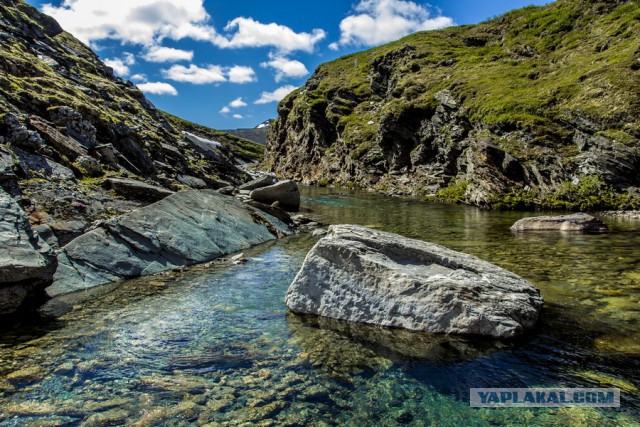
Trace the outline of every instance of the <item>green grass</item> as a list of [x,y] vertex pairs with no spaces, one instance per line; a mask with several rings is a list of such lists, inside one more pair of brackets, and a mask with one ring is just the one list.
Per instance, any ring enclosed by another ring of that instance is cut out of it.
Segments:
[[[332,146],[322,147],[327,154],[347,151],[352,160],[364,163],[368,153],[379,153],[378,123],[385,117],[396,123],[420,113],[428,119],[439,104],[433,96],[442,89],[450,90],[466,117],[479,129],[491,129],[491,141],[524,164],[535,164],[550,148],[563,164],[570,165],[579,152],[573,138],[575,129],[595,127],[597,135],[630,147],[638,147],[640,136],[640,16],[640,2],[630,1],[626,3],[595,0],[559,0],[544,7],[527,7],[473,26],[454,27],[436,31],[416,33],[392,43],[354,54],[320,65],[307,84],[287,97],[279,106],[279,128],[295,128],[301,119],[308,121],[322,112],[338,134]],[[565,194],[555,194],[556,202],[546,201],[546,205],[558,209],[576,209],[570,189],[564,188]],[[533,198],[520,194],[511,201],[505,200],[505,205],[527,205],[542,201],[542,195]],[[585,201],[585,206],[624,206],[624,201],[616,200]],[[466,46],[465,41],[469,36],[486,40],[484,47]],[[442,190],[446,199],[457,199],[459,187]],[[418,132],[420,119],[416,118],[409,132]],[[282,159],[267,158],[273,167]],[[592,197],[578,192],[577,197]]]

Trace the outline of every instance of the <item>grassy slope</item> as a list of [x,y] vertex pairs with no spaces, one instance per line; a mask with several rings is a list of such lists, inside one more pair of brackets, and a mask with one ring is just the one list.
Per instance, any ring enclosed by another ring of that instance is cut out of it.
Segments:
[[[354,93],[359,97],[355,102],[345,105],[340,115],[338,129],[341,141],[356,150],[366,150],[375,138],[376,127],[365,123],[382,115],[399,115],[401,109],[436,107],[435,93],[448,88],[467,110],[470,119],[503,129],[525,129],[535,134],[537,145],[561,145],[570,139],[565,121],[575,122],[585,118],[596,123],[601,134],[627,144],[637,144],[640,136],[640,50],[637,42],[640,38],[640,7],[637,1],[617,7],[611,2],[560,0],[546,7],[530,7],[518,10],[476,26],[457,27],[436,31],[418,33],[381,47],[350,55],[320,66],[313,77],[320,83],[315,89],[301,88],[282,102],[293,99],[300,112],[325,99],[328,93],[344,88]],[[405,47],[411,51],[393,71],[392,80],[396,80],[395,87],[385,99],[374,94],[369,83],[374,64]],[[484,47],[467,46],[464,40],[471,37],[483,41]],[[517,155],[517,143],[504,142],[500,144]],[[535,156],[536,143],[529,148],[528,156]],[[574,154],[574,147],[565,147],[568,156]],[[367,101],[381,102],[381,108]]]
[[[90,121],[101,131],[101,126],[120,123],[138,130],[135,135],[146,144],[165,143],[172,139],[181,139],[180,130],[185,130],[212,137],[230,146],[232,153],[250,161],[260,161],[263,155],[263,148],[258,144],[248,141],[156,111],[150,111],[142,107],[139,100],[144,98],[143,94],[134,86],[105,74],[102,64],[96,54],[68,33],[64,32],[52,37],[57,43],[58,57],[64,51],[64,62],[57,65],[48,64],[26,49],[21,39],[0,38],[0,69],[13,71],[0,73],[0,106],[6,111],[25,112],[47,117],[50,110],[63,106],[69,106],[81,113],[84,118]],[[0,17],[13,25],[22,27],[27,34],[35,29],[43,29],[43,20],[49,19],[21,1],[13,1],[11,7],[3,7]],[[75,84],[59,73],[61,67],[68,69],[75,80]],[[173,124],[174,129],[160,125],[166,118]]]

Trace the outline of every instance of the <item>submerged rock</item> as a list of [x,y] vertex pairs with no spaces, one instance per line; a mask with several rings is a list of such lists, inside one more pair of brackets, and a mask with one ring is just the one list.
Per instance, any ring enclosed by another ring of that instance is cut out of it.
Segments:
[[510,229],[515,232],[526,231],[552,231],[575,232],[604,232],[608,231],[608,227],[599,219],[584,213],[575,213],[577,214],[558,216],[545,216],[525,218],[518,220]]
[[330,226],[328,235],[319,241],[307,256],[301,269],[288,290],[285,301],[290,310],[296,313],[311,314],[355,322],[360,322],[427,332],[483,335],[501,338],[510,338],[534,328],[543,302],[537,287],[520,277],[499,267],[469,255],[457,252],[441,246],[359,226],[349,225]]
[[277,184],[261,188],[251,191],[250,196],[253,200],[264,203],[271,204],[278,201],[282,207],[287,209],[298,210],[300,205],[300,196],[298,186],[295,181],[290,180],[279,182]]
[[36,297],[43,293],[43,289],[51,282],[57,263],[52,249],[39,236],[33,229],[25,212],[12,197],[0,189],[0,214],[2,218],[0,222],[0,314],[7,314],[15,312],[25,301],[29,295]]
[[111,220],[77,238],[64,247],[58,257],[60,265],[54,276],[54,284],[46,289],[50,297],[89,288],[121,279],[127,279],[208,261],[290,233],[289,228],[277,219],[263,212],[247,207],[234,198],[221,195],[213,190],[193,190],[176,193],[161,201]]

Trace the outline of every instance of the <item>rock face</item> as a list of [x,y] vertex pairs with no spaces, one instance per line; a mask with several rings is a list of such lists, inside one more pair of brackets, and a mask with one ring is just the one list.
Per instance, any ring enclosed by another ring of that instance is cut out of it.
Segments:
[[51,249],[38,235],[32,228],[25,212],[9,195],[0,189],[0,214],[2,218],[0,222],[0,314],[9,314],[15,312],[25,301],[29,297],[37,298],[44,294],[43,290],[52,280],[57,264],[55,255]]
[[[640,11],[639,2],[566,0],[552,3],[542,8],[518,10],[477,25],[417,33],[398,41],[320,65],[304,86],[284,98],[278,107],[278,117],[269,135],[265,164],[280,177],[305,182],[325,182],[395,194],[432,196],[490,208],[543,208],[568,210],[625,209],[640,205],[640,115],[639,70],[631,66],[640,62],[640,53],[631,38],[625,41],[610,32],[609,22],[621,15],[637,35],[640,27],[628,14]],[[548,22],[558,16],[572,16],[571,23],[551,30]],[[578,83],[556,78],[559,74],[572,70],[584,77]],[[589,27],[603,39],[586,38],[576,30]],[[555,42],[555,38],[580,40],[579,46]],[[613,65],[611,59],[622,51],[624,59]],[[528,32],[532,26],[542,29],[534,38]],[[623,197],[632,195],[635,202],[628,206]],[[589,186],[590,179],[597,179],[601,186]],[[601,78],[608,82],[607,89],[600,89]],[[600,93],[597,103],[590,101],[595,92]],[[517,61],[519,73],[512,72]],[[564,90],[569,85],[576,90]]]
[[301,269],[288,290],[285,301],[292,312],[316,315],[354,322],[360,322],[434,333],[470,334],[504,338],[511,338],[533,328],[543,303],[539,291],[534,285],[514,274],[480,259],[436,245],[358,226],[339,225],[330,227],[328,236],[320,240],[307,256]]
[[550,231],[573,232],[604,232],[608,231],[608,227],[599,219],[584,213],[577,213],[577,214],[558,216],[545,216],[524,218],[516,222],[510,229],[515,232],[530,231]]
[[300,196],[297,182],[289,180],[276,183],[276,184],[261,188],[251,191],[250,196],[254,201],[270,204],[276,202],[280,203],[281,207],[297,211],[300,206]]
[[55,274],[53,285],[46,289],[50,297],[89,288],[121,279],[132,278],[174,268],[208,261],[290,233],[289,228],[278,220],[262,212],[245,206],[236,199],[222,195],[212,190],[193,190],[176,193],[159,202],[113,219],[75,239],[64,247],[58,257],[60,264]]

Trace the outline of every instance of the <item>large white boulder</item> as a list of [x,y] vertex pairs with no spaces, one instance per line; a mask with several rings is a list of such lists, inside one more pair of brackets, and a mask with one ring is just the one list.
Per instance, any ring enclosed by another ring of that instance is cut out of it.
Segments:
[[505,338],[510,338],[529,330],[536,324],[543,300],[537,287],[519,276],[478,258],[437,245],[359,226],[349,225],[337,225],[330,228],[327,236],[320,240],[307,256],[302,267],[288,290],[285,301],[290,310],[296,313],[316,315],[354,322],[359,322],[433,333],[469,334]]

